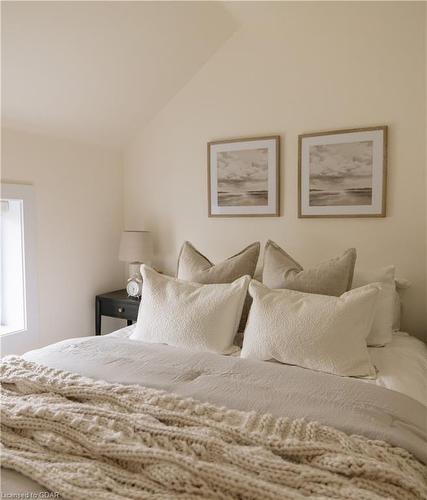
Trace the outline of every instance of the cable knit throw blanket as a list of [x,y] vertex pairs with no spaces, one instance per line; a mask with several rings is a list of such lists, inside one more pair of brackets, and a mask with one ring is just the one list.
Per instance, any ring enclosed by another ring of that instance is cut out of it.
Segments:
[[77,375],[28,362],[19,357],[8,357],[3,360],[1,368],[1,419],[2,465],[32,478],[45,487],[71,499],[176,499],[279,499],[326,498],[368,500],[383,498],[408,499],[422,499],[427,497],[426,468],[405,450],[358,436],[349,436],[332,428],[316,423],[226,409],[139,386],[128,386],[89,379]]

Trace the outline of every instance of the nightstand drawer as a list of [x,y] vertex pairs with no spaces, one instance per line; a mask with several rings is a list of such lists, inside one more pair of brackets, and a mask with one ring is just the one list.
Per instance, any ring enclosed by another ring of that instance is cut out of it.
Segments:
[[116,301],[102,300],[100,305],[101,311],[100,310],[101,315],[126,319],[129,320],[136,321],[138,313],[139,305],[139,301],[135,301],[135,304],[133,304],[128,301]]
[[127,325],[129,326],[137,320],[140,301],[138,298],[129,297],[125,289],[121,289],[106,293],[97,295],[95,302],[95,331],[96,335],[101,335],[101,317],[106,316],[118,318],[127,320]]

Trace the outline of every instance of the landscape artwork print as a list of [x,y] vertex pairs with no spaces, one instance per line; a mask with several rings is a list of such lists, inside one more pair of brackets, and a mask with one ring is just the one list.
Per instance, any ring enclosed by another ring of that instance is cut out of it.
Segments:
[[362,141],[358,142],[322,145],[315,145],[310,147],[309,155],[310,171],[310,206],[371,205],[372,199],[373,141]]
[[298,217],[385,217],[386,206],[387,126],[305,134],[299,136],[298,175],[299,182],[298,209]]
[[268,204],[268,150],[264,148],[248,150],[239,150],[227,152],[218,152],[218,206],[264,206]]
[[208,144],[209,212],[209,216],[277,216],[279,211],[278,175],[279,149],[279,139],[276,135],[272,137],[256,138],[212,142]]

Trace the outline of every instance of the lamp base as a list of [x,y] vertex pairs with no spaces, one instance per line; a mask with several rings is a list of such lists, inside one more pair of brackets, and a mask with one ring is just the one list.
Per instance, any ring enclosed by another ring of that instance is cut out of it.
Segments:
[[129,263],[129,273],[128,278],[138,277],[141,278],[140,267],[142,263],[138,262],[132,262],[134,263]]

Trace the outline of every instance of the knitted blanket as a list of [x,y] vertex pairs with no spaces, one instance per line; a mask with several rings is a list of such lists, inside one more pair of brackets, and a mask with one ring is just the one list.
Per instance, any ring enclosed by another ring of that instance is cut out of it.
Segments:
[[342,432],[318,423],[227,409],[140,386],[113,384],[42,366],[14,356],[3,359],[0,374],[1,388],[1,444],[2,466],[18,471],[65,498],[76,499],[176,499],[279,499],[325,498],[367,500],[383,498],[408,499],[427,498],[427,468],[403,449],[359,436],[348,436]]

